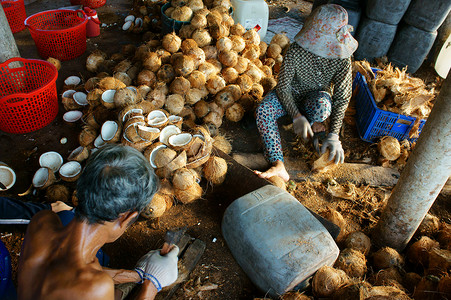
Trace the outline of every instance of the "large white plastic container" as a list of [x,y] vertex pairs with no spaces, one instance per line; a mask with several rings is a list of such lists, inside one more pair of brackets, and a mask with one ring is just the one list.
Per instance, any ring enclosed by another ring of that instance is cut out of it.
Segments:
[[269,15],[269,11],[267,3],[263,0],[231,0],[233,8],[233,18],[235,23],[239,23],[247,30],[251,29],[257,26],[257,25],[261,28],[258,32],[262,40],[265,37],[267,30]]
[[283,294],[297,286],[303,286],[306,280],[324,265],[333,265],[339,254],[339,249],[331,236],[324,226],[296,199],[285,191],[272,185],[267,185],[261,188],[243,196],[234,201],[226,210],[222,222],[222,233],[235,259],[254,284],[264,292],[274,297]]
[[441,49],[435,63],[435,69],[439,76],[443,78],[446,78],[451,68],[451,34],[450,34]]

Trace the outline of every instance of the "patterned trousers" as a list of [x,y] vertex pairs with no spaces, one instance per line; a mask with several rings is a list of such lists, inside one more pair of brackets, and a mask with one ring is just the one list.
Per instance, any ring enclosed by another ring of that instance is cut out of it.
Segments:
[[[287,114],[279,101],[275,89],[266,96],[258,106],[256,110],[256,120],[258,129],[264,145],[264,154],[267,160],[271,163],[278,161],[276,160],[284,161],[279,130],[278,128],[277,119]],[[330,116],[331,110],[331,98],[330,94],[324,91],[316,91],[308,94],[303,102],[303,107],[299,107],[301,112],[312,125],[315,122],[323,122]]]

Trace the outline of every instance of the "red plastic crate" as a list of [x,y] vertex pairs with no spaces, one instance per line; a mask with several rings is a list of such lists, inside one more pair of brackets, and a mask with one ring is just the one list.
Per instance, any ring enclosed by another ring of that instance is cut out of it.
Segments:
[[28,17],[25,21],[25,25],[29,28],[31,35],[34,40],[40,56],[44,58],[52,57],[61,60],[70,60],[83,54],[86,49],[86,26],[88,19],[83,10],[69,10],[62,9],[58,10],[51,10],[38,13]]
[[11,58],[0,65],[0,130],[11,133],[28,133],[46,126],[55,118],[58,112],[58,102],[56,84],[58,73],[54,65],[46,61],[33,59]]
[[2,6],[8,21],[9,25],[13,34],[21,31],[25,28],[24,20],[26,19],[26,13],[25,9],[24,0],[0,0]]
[[106,0],[82,0],[82,4],[85,6],[87,6],[92,9],[98,8],[106,4]]
[[[358,131],[361,138],[366,141],[374,143],[381,137],[386,136],[392,136],[396,138],[400,141],[406,139],[412,142],[416,142],[417,138],[409,139],[409,134],[414,125],[416,118],[386,111],[378,108],[364,76],[357,72],[356,76],[353,82],[353,92],[356,102],[356,122]],[[418,131],[420,133],[427,120],[421,119]],[[373,71],[376,75],[378,70],[373,68]]]

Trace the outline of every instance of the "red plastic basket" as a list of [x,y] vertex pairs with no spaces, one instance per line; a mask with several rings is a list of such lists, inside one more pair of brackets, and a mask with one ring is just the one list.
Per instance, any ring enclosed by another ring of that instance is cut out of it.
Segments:
[[106,0],[82,0],[82,4],[85,6],[87,6],[92,9],[98,8],[106,4]]
[[0,0],[2,6],[8,21],[9,25],[13,34],[22,31],[25,27],[24,21],[26,18],[26,14],[24,2],[23,0],[13,0],[15,1]]
[[28,17],[25,21],[25,25],[29,28],[31,35],[34,40],[40,56],[44,58],[53,57],[62,60],[70,60],[83,54],[86,49],[86,26],[88,19],[83,10],[70,10],[61,9],[57,10],[51,10],[38,13]]
[[46,126],[55,118],[58,112],[58,102],[56,86],[56,81],[58,73],[54,65],[46,61],[33,59],[11,58],[0,65],[0,130],[11,133],[28,133]]

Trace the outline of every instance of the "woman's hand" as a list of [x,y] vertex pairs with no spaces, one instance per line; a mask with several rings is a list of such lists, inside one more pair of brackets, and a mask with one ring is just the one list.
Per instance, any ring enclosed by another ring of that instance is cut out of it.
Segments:
[[293,122],[293,129],[296,135],[300,135],[303,140],[307,140],[309,138],[313,137],[313,132],[309,122],[308,121],[305,117],[300,114],[299,114],[294,117]]

